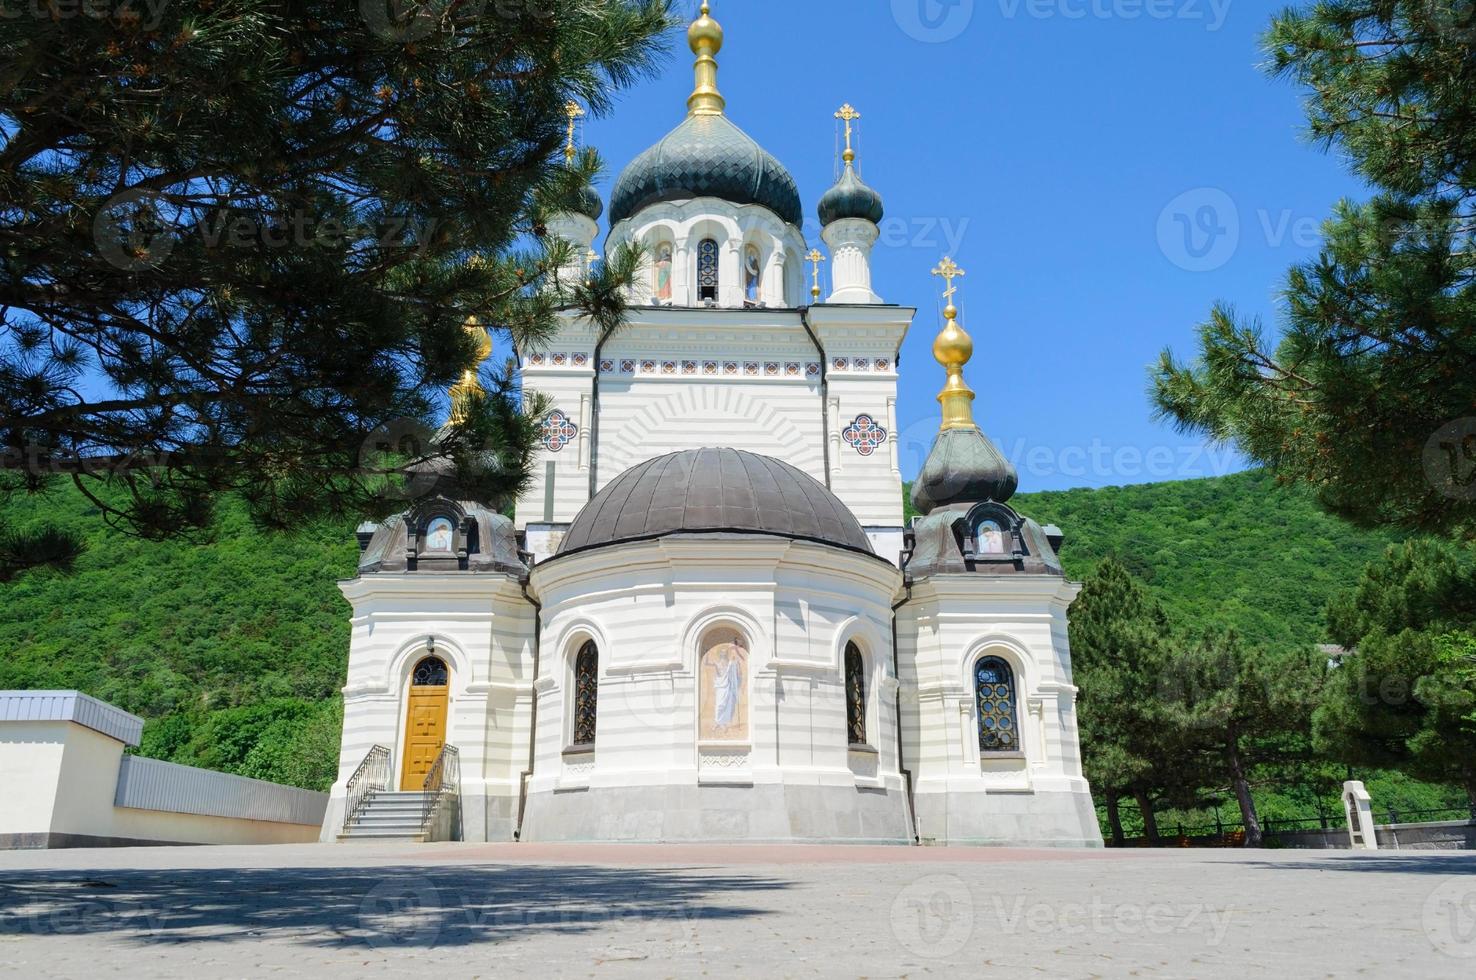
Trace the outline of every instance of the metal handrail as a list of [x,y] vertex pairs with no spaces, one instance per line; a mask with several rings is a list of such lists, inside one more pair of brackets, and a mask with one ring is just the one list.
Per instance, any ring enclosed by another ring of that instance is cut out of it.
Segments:
[[348,781],[346,787],[347,796],[344,820],[344,832],[348,831],[349,826],[373,793],[388,791],[390,772],[390,752],[387,747],[377,744],[370,749],[365,758]]
[[433,822],[442,804],[448,799],[459,800],[459,750],[450,744],[444,745],[427,774],[423,786],[424,794],[421,829],[423,834],[430,835]]

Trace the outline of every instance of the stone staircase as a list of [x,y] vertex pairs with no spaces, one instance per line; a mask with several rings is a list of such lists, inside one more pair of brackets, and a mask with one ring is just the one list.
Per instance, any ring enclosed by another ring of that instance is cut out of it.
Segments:
[[339,836],[339,841],[354,842],[380,842],[387,841],[426,842],[430,836],[421,828],[426,798],[433,795],[422,792],[374,792],[366,798],[365,803]]

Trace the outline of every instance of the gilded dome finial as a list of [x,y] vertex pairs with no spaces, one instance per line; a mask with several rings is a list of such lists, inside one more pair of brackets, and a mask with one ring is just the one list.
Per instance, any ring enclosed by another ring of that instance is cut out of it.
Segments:
[[813,300],[818,302],[822,291],[820,283],[820,264],[826,261],[826,257],[817,249],[813,249],[804,257],[812,263],[813,282],[811,292]]
[[476,364],[470,369],[464,371],[461,380],[450,389],[451,409],[449,421],[453,424],[460,424],[466,421],[472,401],[485,397],[485,392],[478,379],[478,368],[492,354],[492,341],[489,333],[476,317],[469,317],[462,327],[472,338],[476,346]]
[[852,123],[861,118],[861,114],[850,104],[846,103],[835,114],[835,118],[844,120],[844,127],[845,149],[843,155],[844,162],[848,165],[853,164],[856,156],[852,143],[853,130]]
[[970,337],[957,323],[958,310],[952,299],[958,291],[953,280],[967,275],[950,257],[946,257],[931,274],[945,279],[946,287],[943,295],[948,305],[944,308],[945,326],[936,339],[933,348],[935,357],[947,372],[947,380],[938,398],[943,408],[942,430],[963,429],[978,429],[971,412],[975,394],[964,381],[963,368],[973,356],[973,343]]
[[722,48],[724,35],[721,25],[710,16],[710,5],[705,1],[701,7],[701,16],[690,25],[688,33],[689,44],[697,60],[695,66],[695,88],[688,101],[690,115],[722,115],[725,108],[725,100],[717,88],[717,65],[716,56]]
[[564,154],[567,167],[572,167],[576,154],[576,144],[575,137],[577,120],[585,115],[585,111],[576,101],[570,100],[565,103],[565,114],[567,118],[567,136]]

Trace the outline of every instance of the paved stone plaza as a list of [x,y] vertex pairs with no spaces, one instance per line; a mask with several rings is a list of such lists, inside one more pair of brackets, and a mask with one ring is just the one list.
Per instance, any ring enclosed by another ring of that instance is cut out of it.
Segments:
[[476,977],[510,976],[900,976],[980,974],[1055,977],[1347,976],[1469,977],[1476,973],[1476,854],[1423,852],[1034,851],[843,847],[436,845],[293,846],[0,852],[0,973],[30,977],[253,977],[274,974]]

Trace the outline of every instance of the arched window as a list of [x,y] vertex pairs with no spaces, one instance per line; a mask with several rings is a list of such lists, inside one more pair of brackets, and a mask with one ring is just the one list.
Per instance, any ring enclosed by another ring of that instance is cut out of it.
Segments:
[[1013,672],[1005,661],[997,657],[983,657],[976,663],[974,672],[978,715],[979,743],[981,752],[1014,752],[1020,749],[1016,712],[1016,693]]
[[697,270],[698,298],[700,302],[717,301],[719,284],[719,246],[716,240],[709,238],[701,241],[698,249]]
[[436,656],[428,656],[417,663],[412,674],[412,686],[419,687],[444,687],[448,685],[448,669],[444,661]]
[[762,288],[761,281],[762,277],[760,251],[756,245],[750,244],[744,248],[743,260],[744,301],[746,306],[758,306],[762,300]]
[[864,659],[860,651],[854,643],[848,643],[845,652],[845,687],[847,712],[848,738],[851,745],[866,745],[866,688]]
[[598,689],[598,651],[594,641],[584,643],[576,658],[574,671],[573,744],[577,746],[586,746],[595,744]]

